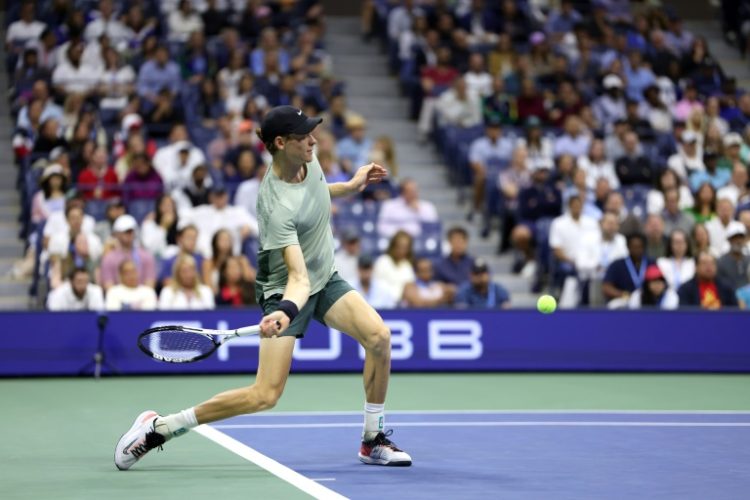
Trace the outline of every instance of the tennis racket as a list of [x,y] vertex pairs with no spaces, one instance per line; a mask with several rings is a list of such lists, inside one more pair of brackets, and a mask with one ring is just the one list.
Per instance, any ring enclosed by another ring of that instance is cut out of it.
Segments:
[[[233,338],[260,334],[260,325],[254,325],[232,330],[218,330],[186,327],[177,325],[169,325],[151,328],[146,330],[139,335],[138,346],[144,353],[156,360],[169,363],[186,363],[195,362],[206,358],[212,354],[223,344]],[[282,327],[277,321],[277,327]]]

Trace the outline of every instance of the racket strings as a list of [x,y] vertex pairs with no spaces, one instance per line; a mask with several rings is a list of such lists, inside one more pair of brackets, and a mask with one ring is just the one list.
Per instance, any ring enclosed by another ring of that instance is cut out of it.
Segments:
[[200,356],[209,353],[214,350],[216,344],[212,338],[199,334],[178,330],[163,330],[153,332],[145,337],[142,341],[147,348],[154,354],[167,357],[188,359]]

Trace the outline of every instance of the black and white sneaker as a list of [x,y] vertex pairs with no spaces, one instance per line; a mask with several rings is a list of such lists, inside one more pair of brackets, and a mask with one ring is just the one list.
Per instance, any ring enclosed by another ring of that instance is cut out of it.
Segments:
[[359,458],[363,463],[373,465],[398,466],[409,466],[413,463],[410,455],[400,449],[391,441],[387,438],[394,432],[390,430],[385,433],[379,432],[375,438],[369,441],[362,441],[359,453]]
[[159,415],[154,411],[150,410],[142,413],[137,417],[129,430],[121,437],[116,446],[114,458],[116,467],[120,470],[126,470],[131,467],[151,450],[155,448],[161,448],[166,440],[165,437],[155,431],[155,422]]

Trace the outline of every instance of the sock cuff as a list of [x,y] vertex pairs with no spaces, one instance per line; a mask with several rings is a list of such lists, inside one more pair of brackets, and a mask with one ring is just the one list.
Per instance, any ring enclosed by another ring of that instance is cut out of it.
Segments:
[[377,404],[366,402],[364,406],[364,408],[365,412],[370,413],[380,413],[384,412],[384,403],[382,404]]
[[197,418],[195,412],[195,408],[191,407],[180,412],[181,415],[190,428],[194,427],[198,425]]

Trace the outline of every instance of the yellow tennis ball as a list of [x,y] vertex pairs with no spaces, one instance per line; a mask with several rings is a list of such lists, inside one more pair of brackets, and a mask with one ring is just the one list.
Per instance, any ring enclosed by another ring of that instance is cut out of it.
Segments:
[[538,311],[544,314],[548,314],[552,313],[556,310],[557,304],[555,298],[550,295],[543,295],[538,298],[537,307]]

